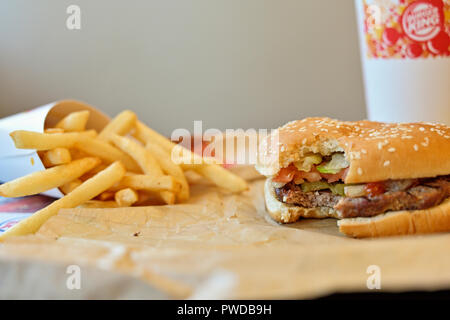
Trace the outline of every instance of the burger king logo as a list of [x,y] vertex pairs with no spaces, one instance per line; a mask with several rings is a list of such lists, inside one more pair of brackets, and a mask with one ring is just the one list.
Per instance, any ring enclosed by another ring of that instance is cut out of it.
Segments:
[[402,27],[405,34],[414,41],[423,42],[433,39],[441,30],[443,26],[442,8],[440,7],[438,2],[431,0],[414,1],[406,8],[402,16]]

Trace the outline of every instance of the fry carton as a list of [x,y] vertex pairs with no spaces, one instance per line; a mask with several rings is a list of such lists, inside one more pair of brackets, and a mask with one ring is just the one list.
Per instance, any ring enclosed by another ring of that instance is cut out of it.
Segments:
[[[54,126],[60,120],[70,113],[78,111],[86,110],[90,111],[90,116],[86,126],[89,129],[95,129],[99,131],[107,124],[110,118],[95,108],[82,102],[71,100],[64,100],[47,104],[28,111],[16,114],[0,120],[0,182],[6,182],[37,171],[45,170],[45,167],[41,159],[35,150],[23,149],[17,149],[9,135],[9,133],[15,130],[28,130],[42,133],[47,128]],[[57,188],[42,193],[52,197],[61,198],[64,194]]]

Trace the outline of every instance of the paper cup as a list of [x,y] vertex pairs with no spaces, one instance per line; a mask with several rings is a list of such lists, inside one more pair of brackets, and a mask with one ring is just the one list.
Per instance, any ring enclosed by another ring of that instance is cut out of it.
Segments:
[[[0,119],[0,182],[6,182],[37,171],[46,170],[37,152],[33,150],[15,148],[14,144],[9,133],[15,130],[27,130],[31,131],[42,132],[47,128],[53,127],[56,123],[67,115],[72,112],[87,110],[90,111],[90,116],[86,126],[87,129],[94,129],[98,131],[102,130],[110,120],[109,117],[97,109],[82,102],[71,100],[65,100],[54,102],[31,110]],[[63,193],[57,188],[45,192],[42,194],[58,198],[62,197]]]
[[442,0],[355,0],[356,5],[367,109],[369,119],[378,121],[397,122],[429,121],[450,124],[450,2]]

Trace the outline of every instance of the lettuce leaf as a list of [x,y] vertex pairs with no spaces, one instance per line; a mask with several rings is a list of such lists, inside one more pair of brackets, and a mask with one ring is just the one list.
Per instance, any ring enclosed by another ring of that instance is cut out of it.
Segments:
[[332,159],[330,161],[320,165],[315,168],[321,173],[330,174],[335,174],[339,172],[341,170],[348,167],[349,165],[348,161],[345,158],[344,154],[342,153],[336,153],[332,155]]

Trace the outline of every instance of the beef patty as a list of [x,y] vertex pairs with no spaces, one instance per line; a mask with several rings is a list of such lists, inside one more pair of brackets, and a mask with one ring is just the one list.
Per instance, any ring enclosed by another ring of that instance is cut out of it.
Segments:
[[445,199],[450,196],[450,175],[435,178],[395,180],[385,182],[386,192],[375,196],[359,197],[345,197],[334,194],[327,190],[308,192],[303,192],[300,186],[292,182],[280,188],[275,189],[279,201],[307,208],[322,207],[328,207],[333,208],[341,214],[342,218],[361,217],[371,217],[388,211],[411,210],[415,210],[426,209],[438,205]]

